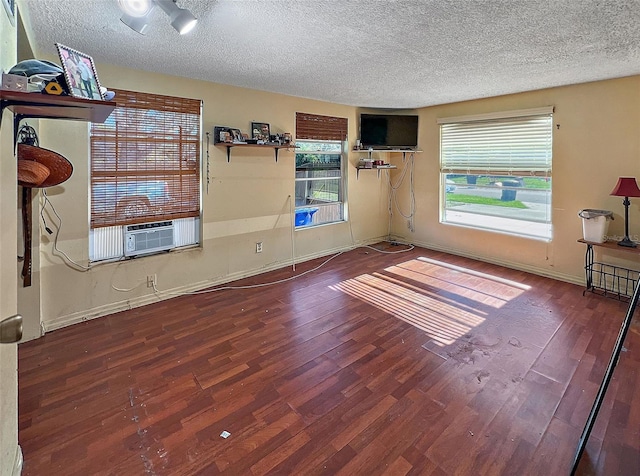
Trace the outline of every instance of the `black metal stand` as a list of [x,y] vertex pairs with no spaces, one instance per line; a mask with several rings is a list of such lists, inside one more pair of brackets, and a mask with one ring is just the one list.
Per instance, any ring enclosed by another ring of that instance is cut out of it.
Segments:
[[587,443],[591,431],[593,427],[604,398],[607,389],[618,361],[623,345],[626,336],[633,318],[640,294],[640,279],[636,284],[635,290],[631,299],[629,305],[625,318],[622,324],[609,362],[595,400],[579,441],[574,460],[570,476],[574,476]]
[[628,225],[628,210],[630,202],[628,197],[624,197],[623,204],[625,208],[625,235],[623,239],[617,245],[628,247],[637,247],[637,244],[629,238]]

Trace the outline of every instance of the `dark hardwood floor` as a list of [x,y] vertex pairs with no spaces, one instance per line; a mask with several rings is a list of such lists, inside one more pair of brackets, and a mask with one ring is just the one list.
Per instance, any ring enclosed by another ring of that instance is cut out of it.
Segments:
[[[615,300],[582,292],[581,287],[484,263],[418,248],[402,254],[382,254],[362,247],[340,255],[316,271],[278,285],[179,297],[61,329],[19,346],[19,441],[25,457],[24,475],[159,475],[268,474],[568,475],[578,440],[600,383],[627,306]],[[634,323],[578,472],[582,475],[640,475],[640,330]],[[291,267],[234,283],[246,285],[292,277]],[[297,275],[321,263],[322,259],[297,265]]]

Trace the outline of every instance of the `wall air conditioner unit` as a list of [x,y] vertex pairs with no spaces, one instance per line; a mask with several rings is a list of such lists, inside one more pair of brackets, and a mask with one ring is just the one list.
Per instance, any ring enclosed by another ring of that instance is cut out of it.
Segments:
[[124,227],[124,253],[126,257],[136,256],[144,254],[148,254],[171,249],[175,247],[173,220],[159,222],[128,225]]

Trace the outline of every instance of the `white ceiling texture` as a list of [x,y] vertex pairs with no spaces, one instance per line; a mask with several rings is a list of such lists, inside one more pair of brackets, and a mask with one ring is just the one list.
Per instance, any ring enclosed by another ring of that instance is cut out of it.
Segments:
[[182,0],[177,5],[190,10],[200,20],[192,32],[181,37],[170,25],[168,16],[157,7],[152,13],[151,24],[143,37],[119,21],[121,14],[116,0],[18,0],[20,8],[26,11],[26,24],[36,55],[56,55],[56,41],[92,56],[97,64],[104,63],[350,105],[365,107],[406,109],[611,78],[640,74],[640,0]]

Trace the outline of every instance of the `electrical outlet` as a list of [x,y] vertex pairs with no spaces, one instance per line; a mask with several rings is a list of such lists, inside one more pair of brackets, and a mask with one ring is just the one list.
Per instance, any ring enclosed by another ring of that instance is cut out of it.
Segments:
[[154,275],[148,275],[147,278],[147,286],[148,288],[152,288],[155,286],[157,286],[157,278],[156,274],[152,274]]
[[256,253],[261,253],[263,250],[263,242],[256,242]]

